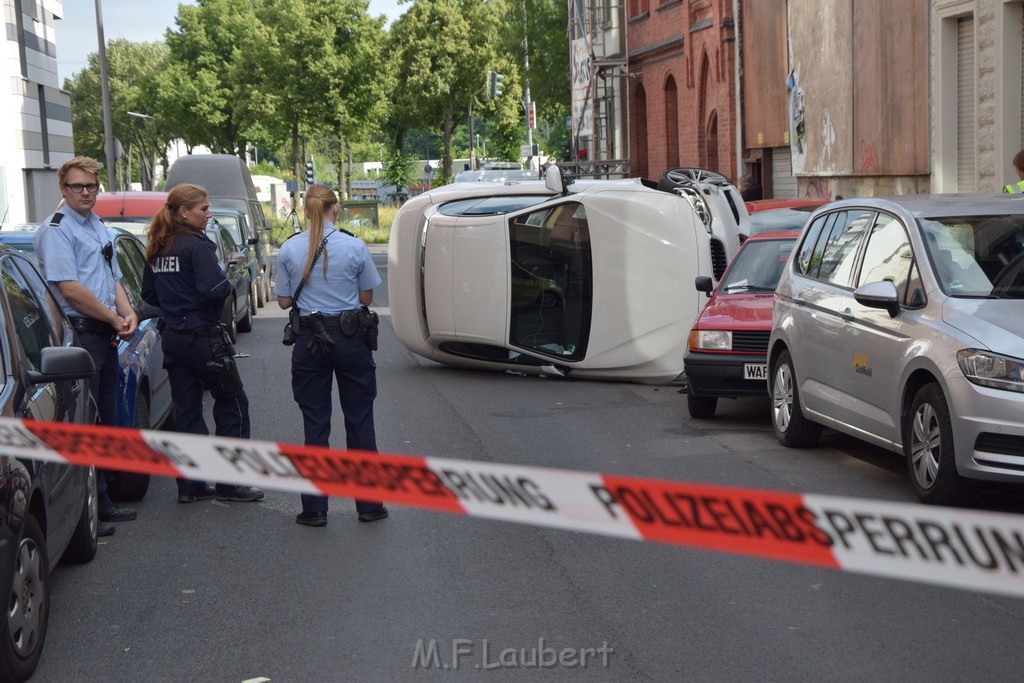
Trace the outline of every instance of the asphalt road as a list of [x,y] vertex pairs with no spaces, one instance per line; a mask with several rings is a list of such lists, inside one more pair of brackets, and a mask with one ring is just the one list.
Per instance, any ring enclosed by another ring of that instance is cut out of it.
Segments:
[[[1024,601],[735,556],[480,520],[391,506],[391,518],[374,524],[357,524],[353,502],[333,499],[329,525],[322,530],[297,526],[298,495],[271,492],[258,504],[176,503],[171,480],[155,480],[135,522],[120,525],[88,566],[62,566],[54,573],[51,625],[36,680],[213,681],[409,680],[515,678],[537,673],[560,679],[626,680],[1017,680],[1024,669]],[[413,356],[396,341],[383,314],[376,418],[381,451],[566,468],[698,482],[913,502],[900,458],[845,437],[827,434],[818,448],[793,452],[777,446],[767,421],[767,401],[723,401],[715,420],[692,421],[676,388],[581,382],[451,370]],[[301,442],[300,414],[289,393],[289,351],[279,343],[284,314],[270,307],[259,310],[253,333],[240,335],[241,367],[250,399],[254,439]],[[987,507],[1021,512],[1021,495],[995,489]],[[568,647],[574,666],[538,667]],[[382,288],[375,304],[387,314],[387,293]],[[335,435],[343,434],[340,414],[335,416]]]

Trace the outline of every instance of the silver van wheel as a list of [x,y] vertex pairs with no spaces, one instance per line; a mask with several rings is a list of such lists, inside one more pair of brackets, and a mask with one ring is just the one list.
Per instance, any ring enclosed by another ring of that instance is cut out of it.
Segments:
[[820,436],[822,426],[805,418],[801,407],[799,392],[791,356],[788,350],[784,350],[778,356],[772,369],[770,393],[771,397],[771,414],[774,434],[781,445],[792,448],[815,446]]
[[925,503],[948,505],[959,503],[968,491],[968,482],[959,475],[956,465],[954,440],[949,409],[944,395],[938,383],[930,383],[920,388],[913,399],[908,417],[903,425],[904,452],[906,456],[911,485],[918,498]]

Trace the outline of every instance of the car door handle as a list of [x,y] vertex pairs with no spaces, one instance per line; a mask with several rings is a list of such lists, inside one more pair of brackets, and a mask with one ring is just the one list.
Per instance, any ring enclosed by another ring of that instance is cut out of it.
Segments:
[[793,300],[796,305],[803,306],[806,304],[805,299],[800,295],[794,295]]
[[847,321],[851,321],[855,319],[855,317],[851,309],[847,308],[839,312],[839,317]]

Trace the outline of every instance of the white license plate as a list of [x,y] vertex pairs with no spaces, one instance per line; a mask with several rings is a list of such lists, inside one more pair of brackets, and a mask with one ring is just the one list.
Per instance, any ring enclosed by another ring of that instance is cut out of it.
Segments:
[[744,378],[748,380],[757,380],[766,381],[768,371],[767,364],[744,364]]

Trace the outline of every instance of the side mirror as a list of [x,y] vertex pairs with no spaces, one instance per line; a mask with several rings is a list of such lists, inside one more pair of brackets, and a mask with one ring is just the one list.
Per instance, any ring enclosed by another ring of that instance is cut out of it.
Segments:
[[264,225],[264,229],[269,230],[271,230],[273,226],[271,218],[267,217],[263,218]]
[[79,347],[45,347],[40,350],[40,371],[28,370],[28,381],[33,384],[57,381],[88,379],[95,373],[96,369],[92,357],[86,349]]
[[259,244],[259,238],[257,237],[252,237],[247,240],[247,244],[252,245],[254,246]]
[[886,310],[891,317],[896,317],[900,311],[900,307],[898,299],[898,292],[893,282],[886,280],[863,284],[854,291],[854,298],[860,304],[868,307]]
[[569,193],[560,168],[555,164],[551,164],[547,169],[544,177],[545,183],[545,187],[551,191],[564,195]]
[[712,278],[708,276],[696,276],[694,282],[696,290],[705,293],[709,299],[714,288]]

